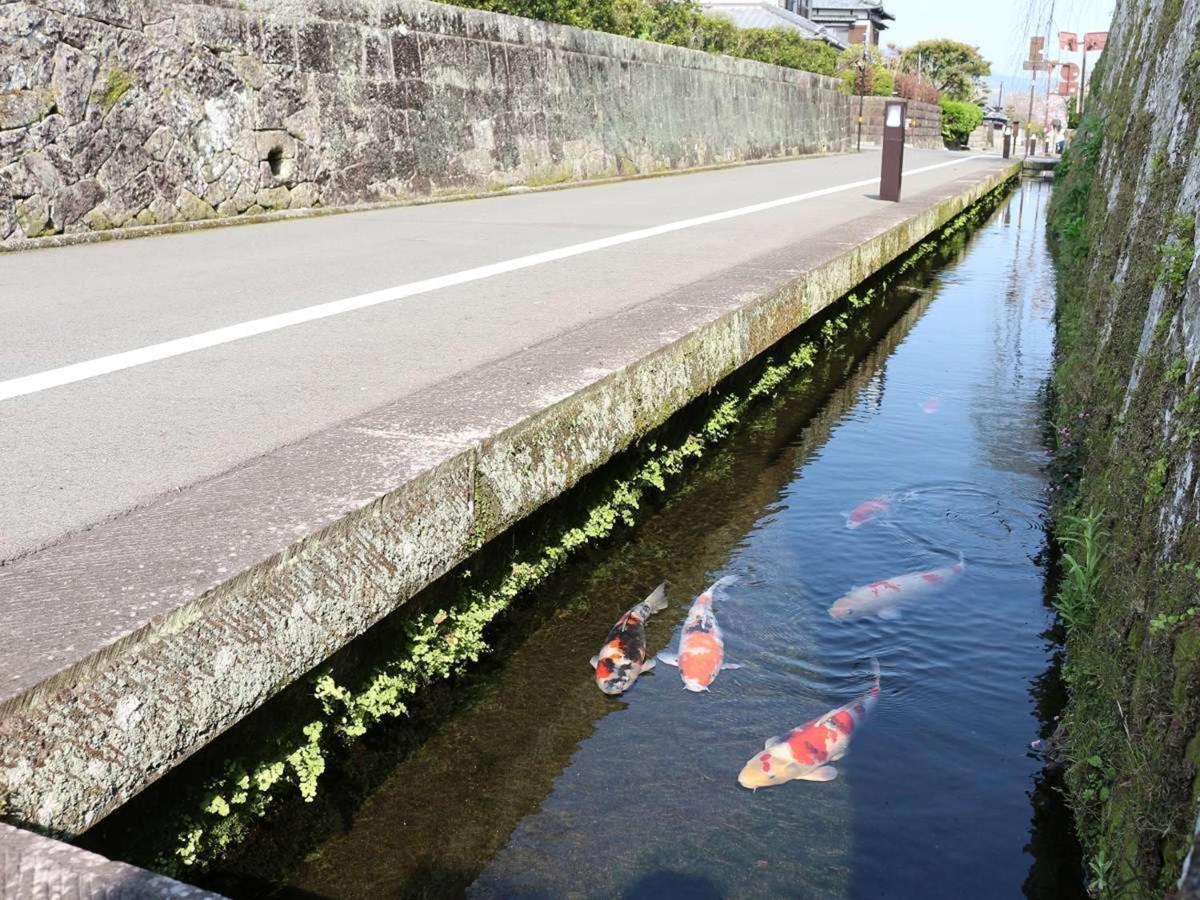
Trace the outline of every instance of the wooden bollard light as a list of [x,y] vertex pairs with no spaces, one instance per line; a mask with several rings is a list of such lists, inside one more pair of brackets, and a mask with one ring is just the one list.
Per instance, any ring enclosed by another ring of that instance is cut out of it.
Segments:
[[881,200],[899,202],[901,194],[907,102],[903,100],[888,100],[885,105],[882,152],[882,164],[879,196]]

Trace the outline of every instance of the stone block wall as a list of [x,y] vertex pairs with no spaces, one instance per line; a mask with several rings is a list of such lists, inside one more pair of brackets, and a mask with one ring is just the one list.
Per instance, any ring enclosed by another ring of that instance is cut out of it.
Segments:
[[197,0],[9,0],[0,5],[0,246],[22,245],[31,238],[170,223],[497,189],[850,148],[849,104],[828,78],[764,64],[419,0]]
[[[906,132],[906,143],[911,146],[929,149],[942,149],[944,145],[942,134],[942,119],[940,106],[910,99],[907,114],[909,122]],[[863,102],[863,145],[880,146],[882,142],[885,102],[890,98],[878,97],[864,97]],[[859,98],[851,98],[852,122],[857,122]]]

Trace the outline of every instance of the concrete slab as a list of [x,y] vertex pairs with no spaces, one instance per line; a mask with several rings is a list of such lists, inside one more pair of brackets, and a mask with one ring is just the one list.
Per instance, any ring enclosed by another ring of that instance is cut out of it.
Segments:
[[8,900],[160,900],[165,897],[174,900],[221,900],[221,896],[129,865],[109,860],[104,857],[58,841],[0,823],[0,895]]
[[[0,403],[0,442],[8,477],[0,487],[0,543],[10,560],[0,568],[0,618],[11,630],[0,652],[0,779],[10,810],[38,827],[70,834],[86,828],[524,515],[539,507],[925,236],[1018,169],[990,157],[910,178],[904,203],[880,204],[860,189],[692,229],[194,353]],[[808,186],[853,181],[878,168],[878,156],[864,154],[537,195],[47,251],[0,257],[0,276],[26,293],[24,303],[0,290],[0,316],[12,314],[24,356],[0,376],[12,376],[430,274],[778,196]]]

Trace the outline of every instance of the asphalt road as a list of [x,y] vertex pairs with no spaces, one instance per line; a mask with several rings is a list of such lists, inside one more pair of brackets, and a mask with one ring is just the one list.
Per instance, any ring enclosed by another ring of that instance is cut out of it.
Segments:
[[[0,564],[401,397],[475,370],[485,385],[488,364],[690,285],[701,285],[754,258],[844,231],[847,246],[858,241],[852,224],[884,206],[862,182],[877,177],[880,156],[871,152],[570,189],[0,255]],[[956,179],[999,167],[999,159],[909,149],[906,160],[905,202]],[[161,344],[200,335],[201,349]],[[572,247],[561,259],[527,257]],[[734,210],[739,214],[713,221],[687,221]],[[799,195],[795,201],[765,208],[745,208]],[[640,233],[669,223],[681,223],[665,233]],[[142,355],[95,362],[148,347]],[[304,310],[293,322],[269,318]],[[408,285],[381,298],[370,294]]]

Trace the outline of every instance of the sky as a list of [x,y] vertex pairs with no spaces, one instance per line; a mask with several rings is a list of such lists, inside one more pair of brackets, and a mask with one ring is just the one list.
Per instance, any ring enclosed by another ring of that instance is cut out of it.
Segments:
[[[1054,10],[1046,56],[1059,59],[1057,35],[1060,30],[1078,32],[1108,30],[1116,0],[884,0],[885,9],[897,19],[883,36],[884,43],[894,42],[903,47],[928,38],[952,38],[979,47],[984,57],[991,62],[994,76],[1014,75],[1027,76],[1021,69],[1021,62],[1027,58],[1030,34],[1046,34],[1046,23]],[[1060,57],[1078,63],[1081,55],[1064,53]]]

